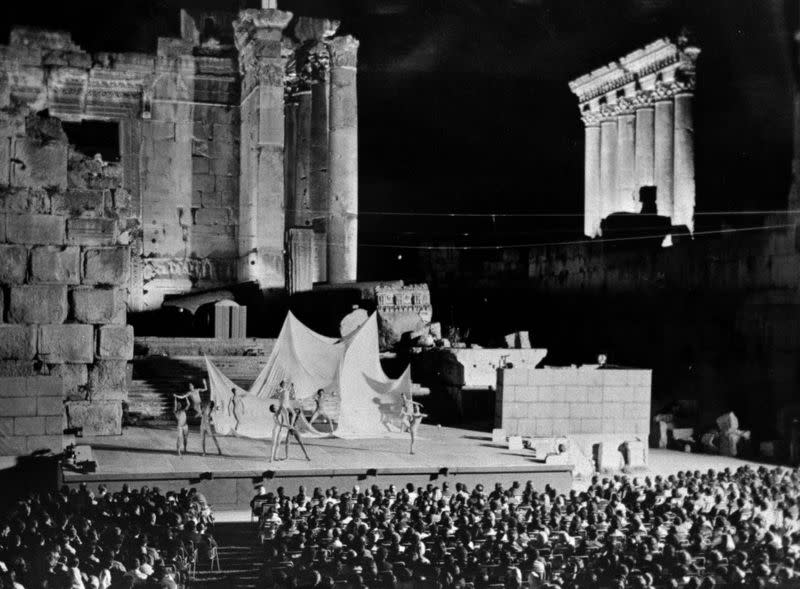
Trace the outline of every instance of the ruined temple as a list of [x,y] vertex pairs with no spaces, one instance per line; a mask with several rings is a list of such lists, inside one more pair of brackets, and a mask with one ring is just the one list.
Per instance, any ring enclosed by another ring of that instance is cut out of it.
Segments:
[[[73,42],[69,33],[14,28],[7,45],[0,47],[0,107],[44,111],[62,121],[67,135],[59,149],[69,150],[70,157],[46,162],[52,176],[39,184],[66,189],[66,199],[91,199],[70,168],[77,154],[93,158],[98,140],[112,146],[110,155],[95,158],[105,171],[120,180],[113,190],[127,201],[127,222],[119,228],[89,213],[67,226],[68,240],[79,233],[131,247],[127,303],[131,311],[159,308],[165,295],[255,280],[262,289],[307,290],[319,280],[339,283],[356,279],[357,145],[356,65],[358,41],[349,36],[336,37],[337,21],[299,17],[276,9],[250,9],[238,14],[181,10],[181,38],[159,38],[156,53],[87,53]],[[1,127],[0,181],[12,187],[29,186],[30,153],[9,125]],[[91,186],[91,190],[112,190],[108,187]]]
[[156,53],[87,53],[73,42],[69,33],[14,27],[7,45],[0,46],[0,432],[0,454],[14,455],[44,447],[60,449],[64,427],[77,427],[88,433],[121,433],[123,404],[128,400],[135,335],[127,313],[161,308],[166,295],[184,294],[243,283],[257,284],[262,293],[310,291],[314,282],[345,283],[356,279],[358,185],[356,71],[358,41],[350,36],[335,36],[338,23],[268,8],[234,13],[181,11],[181,38],[159,38]]

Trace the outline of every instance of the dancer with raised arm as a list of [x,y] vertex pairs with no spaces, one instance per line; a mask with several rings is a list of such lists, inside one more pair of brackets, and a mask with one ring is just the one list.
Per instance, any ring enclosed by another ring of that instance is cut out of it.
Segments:
[[331,419],[323,409],[322,404],[325,393],[324,389],[320,388],[317,391],[314,397],[315,407],[313,412],[308,422],[312,427],[314,423],[318,418],[323,418],[325,422],[329,425],[330,429],[333,430],[333,423]]
[[239,429],[241,419],[245,414],[243,395],[239,395],[236,387],[231,389],[232,395],[228,402],[227,409],[227,415],[233,418],[235,423],[234,432],[238,433],[238,427]]
[[214,401],[210,400],[201,404],[201,422],[200,427],[202,450],[203,455],[206,456],[206,437],[210,435],[216,446],[219,455],[222,455],[221,448],[215,434],[212,414],[215,409],[215,405]]
[[401,417],[410,434],[410,454],[414,455],[414,444],[418,427],[424,417],[428,415],[421,412],[421,404],[413,401],[413,398],[410,393],[402,392],[402,400]]

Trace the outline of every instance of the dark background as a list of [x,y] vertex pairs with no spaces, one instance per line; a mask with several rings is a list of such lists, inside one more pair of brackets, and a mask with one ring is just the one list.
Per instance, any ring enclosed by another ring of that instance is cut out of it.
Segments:
[[[279,7],[298,14],[342,19],[341,33],[353,33],[361,42],[359,57],[360,172],[360,279],[417,277],[414,252],[403,247],[457,242],[463,245],[533,244],[582,238],[583,127],[566,82],[662,36],[674,36],[686,25],[701,48],[695,109],[698,212],[784,208],[790,182],[794,25],[798,20],[793,3],[777,0],[457,0],[280,0]],[[76,43],[88,50],[155,52],[157,36],[179,36],[179,9],[183,6],[234,11],[257,3],[237,1],[147,0],[77,0],[59,3],[3,2],[0,11],[0,39],[6,39],[12,23],[70,30]],[[760,224],[763,216],[700,215],[697,228]],[[423,215],[432,212],[463,213],[556,213],[557,217],[444,217]]]

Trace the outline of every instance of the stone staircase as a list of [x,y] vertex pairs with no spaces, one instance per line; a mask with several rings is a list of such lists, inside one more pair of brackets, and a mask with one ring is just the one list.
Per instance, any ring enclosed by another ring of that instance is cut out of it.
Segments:
[[207,377],[205,360],[206,356],[236,384],[245,388],[250,386],[265,364],[274,344],[274,340],[249,338],[241,340],[220,340],[212,338],[136,338],[132,375],[129,385],[126,418],[128,424],[146,422],[151,424],[172,423],[173,395],[185,393],[190,382],[199,387],[203,379]]
[[190,589],[252,589],[256,584],[263,562],[262,549],[256,533],[255,525],[248,522],[225,522],[214,524],[213,534],[219,546],[220,571],[211,570],[208,562],[199,562],[194,577],[189,583]]

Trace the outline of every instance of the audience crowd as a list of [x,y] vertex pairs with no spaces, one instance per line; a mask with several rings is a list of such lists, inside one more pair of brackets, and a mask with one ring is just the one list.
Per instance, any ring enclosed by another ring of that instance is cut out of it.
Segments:
[[309,496],[303,487],[292,497],[279,487],[276,494],[262,492],[252,500],[266,556],[257,589],[306,587],[321,588],[497,587],[622,588],[800,587],[800,515],[798,509],[800,470],[741,467],[736,471],[681,472],[668,477],[593,479],[586,491],[560,495],[550,488],[534,489],[531,484],[468,489],[463,484],[381,489],[376,486],[344,492],[316,489]]
[[30,495],[0,517],[0,589],[129,589],[135,585],[164,589],[175,589],[184,582],[197,557],[214,550],[217,544],[207,529],[213,522],[213,515],[204,497],[194,489],[162,494],[157,488],[130,489],[127,485],[114,494],[101,484],[96,494],[83,485],[78,489],[62,488],[59,492]]

